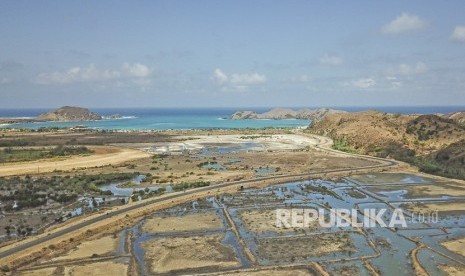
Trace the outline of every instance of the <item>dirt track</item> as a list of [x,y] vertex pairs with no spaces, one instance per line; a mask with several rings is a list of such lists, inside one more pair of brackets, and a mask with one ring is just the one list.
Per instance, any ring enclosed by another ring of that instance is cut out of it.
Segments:
[[75,168],[85,168],[99,166],[122,163],[128,161],[149,156],[149,154],[135,149],[113,147],[109,146],[100,146],[96,147],[88,147],[96,153],[90,155],[82,156],[75,156],[63,159],[52,159],[40,160],[29,162],[20,162],[0,164],[0,176],[6,176],[30,174],[34,174],[47,172],[51,172],[55,170],[71,170]]

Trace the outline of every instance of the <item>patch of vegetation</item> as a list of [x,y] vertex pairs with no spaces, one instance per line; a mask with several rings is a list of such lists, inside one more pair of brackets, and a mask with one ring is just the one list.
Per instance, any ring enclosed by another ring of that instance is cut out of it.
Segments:
[[409,163],[418,167],[421,172],[452,178],[461,179],[465,179],[465,139],[452,144],[433,153],[425,156],[415,156],[414,151],[407,154],[395,154],[391,157]]
[[51,149],[19,149],[8,147],[0,151],[0,163],[7,162],[13,162],[30,161],[47,158],[76,155],[85,154],[89,154],[93,152],[93,151],[83,146],[72,147],[70,146],[58,146]]
[[42,206],[50,202],[69,203],[75,201],[79,195],[86,194],[90,192],[100,194],[108,194],[108,192],[103,192],[97,187],[111,182],[128,180],[134,177],[136,174],[126,173],[111,173],[109,174],[88,175],[64,176],[40,177],[33,178],[29,176],[21,177],[17,176],[8,178],[4,177],[0,178],[0,200],[5,211],[19,210],[23,208],[29,208]]
[[131,196],[132,201],[144,200],[145,199],[163,194],[166,190],[164,187],[160,187],[159,189],[153,191],[148,188],[142,190],[138,190],[134,192]]
[[304,187],[310,191],[324,195],[329,195],[338,199],[342,200],[342,198],[336,193],[329,189],[325,186],[312,185],[308,185]]
[[206,162],[202,162],[197,165],[197,167],[202,168],[205,166],[218,164],[218,162],[214,161],[208,161]]
[[271,135],[247,135],[245,136],[241,136],[238,138],[248,140],[250,139],[253,140],[253,139],[266,138],[271,138]]
[[192,188],[202,187],[209,186],[210,184],[210,182],[200,181],[196,181],[198,182],[183,182],[179,184],[173,185],[172,186],[173,190],[175,191],[179,191],[186,190]]
[[405,146],[402,144],[397,142],[391,141],[380,147],[374,155],[378,157],[385,158],[390,157],[388,158],[393,158],[402,161],[404,161],[408,162],[409,160],[415,156],[415,150],[410,149]]
[[366,198],[366,195],[358,191],[353,188],[351,189],[346,193],[353,198],[362,199],[362,198]]
[[334,142],[332,146],[333,149],[349,153],[357,153],[357,150],[349,145],[349,144],[344,138],[340,138],[338,139],[334,139]]

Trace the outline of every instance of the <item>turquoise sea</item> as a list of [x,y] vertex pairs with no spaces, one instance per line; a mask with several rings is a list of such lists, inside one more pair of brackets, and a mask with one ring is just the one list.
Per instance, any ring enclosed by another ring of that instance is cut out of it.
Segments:
[[[259,112],[265,112],[272,108],[92,108],[90,109],[104,116],[116,114],[123,116],[121,119],[105,119],[100,121],[84,122],[50,122],[30,123],[7,125],[1,125],[0,128],[23,128],[36,129],[44,127],[72,127],[78,125],[83,125],[90,128],[112,130],[158,130],[181,129],[226,129],[249,128],[284,127],[300,127],[309,126],[310,120],[232,120],[228,119],[230,115],[239,110],[253,110]],[[403,114],[412,113],[424,114],[441,113],[446,113],[465,110],[465,107],[457,106],[441,106],[437,107],[431,106],[404,106],[400,107],[332,107],[330,108],[340,109],[352,112],[374,109],[385,112],[394,113],[398,112]],[[49,111],[51,109],[0,109],[0,117],[29,118],[33,118],[42,113]]]
[[[72,127],[78,125],[83,125],[90,128],[112,130],[165,130],[174,129],[178,130],[187,129],[226,129],[249,128],[284,127],[301,127],[309,125],[310,120],[231,120],[227,118],[239,109],[151,109],[141,108],[133,109],[127,108],[99,109],[90,109],[104,116],[109,116],[117,113],[123,117],[119,119],[104,119],[99,121],[81,122],[47,122],[27,123],[4,125],[0,127],[37,129],[44,127]],[[32,118],[44,112],[48,111],[48,109],[24,109],[22,110],[0,110],[0,117]],[[259,110],[261,112],[269,109]]]

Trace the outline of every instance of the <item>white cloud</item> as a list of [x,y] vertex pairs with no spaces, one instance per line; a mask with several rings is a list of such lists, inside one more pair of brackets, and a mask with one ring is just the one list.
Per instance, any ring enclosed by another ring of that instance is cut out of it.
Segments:
[[423,62],[419,62],[415,64],[417,65],[411,66],[407,64],[401,64],[399,67],[399,73],[403,75],[413,75],[425,73],[427,71],[427,67]]
[[426,27],[427,23],[416,15],[413,14],[403,13],[402,14],[392,21],[384,26],[383,25],[382,31],[383,33],[388,34],[397,34],[412,31],[421,29],[425,27]]
[[396,68],[387,72],[391,75],[401,75],[408,76],[417,75],[425,73],[428,69],[425,63],[421,62],[417,62],[417,63],[413,65],[405,64],[406,63],[401,64]]
[[311,82],[312,80],[312,79],[309,75],[305,74],[298,76],[294,76],[287,78],[284,79],[284,81],[294,83],[304,83]]
[[320,59],[320,64],[327,65],[335,66],[340,65],[343,63],[343,59],[337,56],[331,56],[327,54],[324,54]]
[[138,63],[131,65],[127,63],[124,63],[123,66],[123,71],[127,73],[128,75],[141,78],[147,77],[152,73],[152,69],[151,69],[145,65]]
[[242,91],[246,90],[250,85],[255,85],[265,83],[267,80],[265,75],[254,72],[255,73],[241,74],[237,73],[229,74],[224,73],[221,69],[217,68],[213,72],[211,79],[225,89],[231,88],[235,90]]
[[13,81],[10,79],[5,77],[0,80],[0,84],[3,84],[1,85],[5,84],[9,84]]
[[85,68],[77,67],[73,67],[63,72],[58,71],[50,73],[42,73],[37,76],[36,82],[40,84],[66,84],[76,82],[86,82],[103,81],[113,79],[119,77],[120,75],[119,71],[103,70],[98,69],[92,64]]
[[250,74],[232,74],[230,77],[230,81],[232,84],[239,85],[245,85],[258,84],[266,82],[266,78],[265,75],[260,74],[256,73],[252,73]]
[[149,76],[152,72],[152,70],[146,66],[138,63],[132,65],[125,63],[121,66],[121,70],[101,69],[97,68],[94,64],[91,64],[87,67],[73,67],[63,72],[57,71],[49,73],[42,73],[38,74],[34,81],[39,84],[66,84],[80,82],[100,82],[129,77],[136,78],[144,78]]
[[371,87],[375,85],[376,85],[376,81],[372,78],[363,78],[356,80],[352,81],[352,85],[358,88],[366,89]]
[[456,26],[450,38],[455,41],[461,42],[465,42],[465,26]]
[[396,89],[402,86],[404,84],[400,81],[399,81],[397,77],[393,76],[386,76],[385,79],[387,83],[391,85],[391,88]]
[[215,81],[220,84],[227,82],[229,78],[228,77],[222,70],[217,68],[217,69],[214,70],[212,78]]

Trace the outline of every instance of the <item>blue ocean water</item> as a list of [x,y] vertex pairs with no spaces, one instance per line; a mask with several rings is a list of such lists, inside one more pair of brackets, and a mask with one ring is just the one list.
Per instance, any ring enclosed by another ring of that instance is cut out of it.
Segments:
[[[232,114],[239,109],[213,109],[209,108],[199,109],[158,109],[136,108],[122,108],[102,109],[96,108],[91,110],[105,116],[109,116],[115,114],[120,114],[123,118],[119,119],[106,119],[98,121],[84,122],[46,122],[26,123],[10,125],[4,125],[0,127],[4,127],[37,129],[43,127],[72,127],[78,125],[83,125],[91,128],[100,129],[131,130],[153,130],[184,129],[226,129],[249,128],[284,127],[299,127],[306,126],[311,122],[307,120],[232,120],[226,119]],[[0,110],[0,117],[32,118],[50,109],[29,109],[15,110],[11,109],[9,110]],[[256,110],[262,112],[269,109]]]
[[[226,119],[237,110],[253,110],[258,112],[262,112],[270,110],[270,108],[92,108],[91,110],[105,116],[119,114],[124,117],[120,119],[108,119],[99,121],[87,122],[47,122],[4,125],[0,127],[29,128],[35,129],[43,127],[70,127],[78,125],[83,125],[90,128],[101,129],[138,130],[157,130],[180,129],[215,129],[219,128],[224,129],[251,128],[282,127],[299,127],[306,126],[311,122],[307,120],[232,120]],[[431,106],[409,107],[403,106],[401,107],[332,107],[330,108],[340,109],[352,112],[374,109],[385,112],[394,113],[398,112],[403,114],[414,113],[422,114],[441,113],[446,113],[465,110],[465,107],[457,106],[441,106],[437,107]],[[35,117],[42,113],[49,111],[51,109],[0,109],[0,117],[31,118]]]

